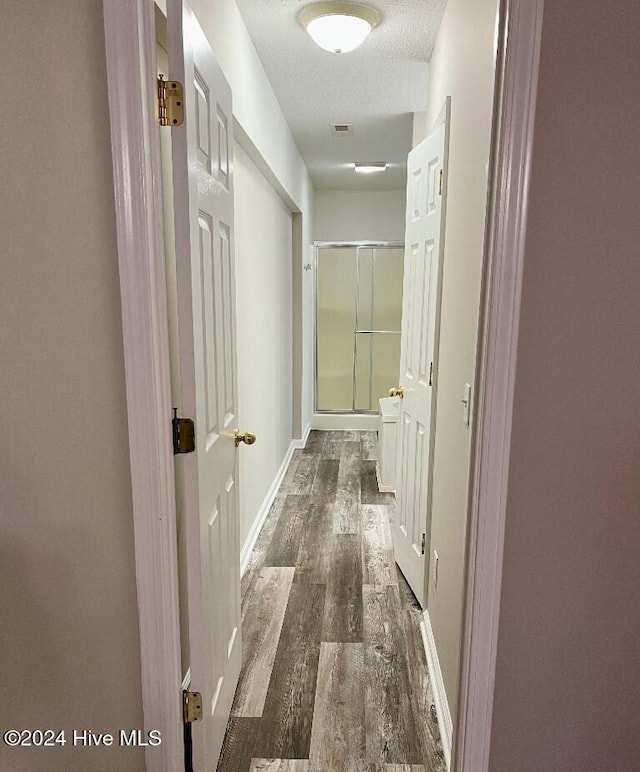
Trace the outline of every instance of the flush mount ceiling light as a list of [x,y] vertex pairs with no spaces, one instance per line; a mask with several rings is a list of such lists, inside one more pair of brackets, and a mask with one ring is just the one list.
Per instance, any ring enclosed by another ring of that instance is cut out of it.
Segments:
[[385,171],[387,167],[387,162],[354,162],[355,171],[358,173],[365,174],[370,174]]
[[380,21],[381,17],[378,11],[371,7],[349,2],[338,2],[330,1],[313,3],[304,7],[299,14],[298,19],[318,46],[332,53],[342,53],[353,50],[360,45],[371,31]]

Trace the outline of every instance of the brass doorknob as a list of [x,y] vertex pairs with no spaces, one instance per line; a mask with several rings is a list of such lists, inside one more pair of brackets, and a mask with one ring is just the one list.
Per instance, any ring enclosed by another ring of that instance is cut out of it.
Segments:
[[398,387],[394,387],[390,389],[388,393],[389,397],[394,397],[399,396],[397,397],[403,398],[405,389],[403,389],[405,388],[400,386]]
[[234,438],[236,447],[238,447],[241,442],[243,442],[248,445],[253,445],[256,441],[256,435],[251,432],[246,432],[242,433],[238,430],[235,430],[234,434]]

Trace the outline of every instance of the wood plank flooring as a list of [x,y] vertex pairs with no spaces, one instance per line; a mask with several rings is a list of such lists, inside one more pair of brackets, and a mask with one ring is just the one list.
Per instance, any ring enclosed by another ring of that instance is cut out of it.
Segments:
[[445,768],[438,728],[428,711],[433,699],[418,622],[421,610],[394,561],[389,522],[393,514],[394,495],[378,492],[375,474],[375,432],[311,432],[305,449],[296,451],[259,537],[242,582],[243,666],[217,771],[222,772],[443,772]]

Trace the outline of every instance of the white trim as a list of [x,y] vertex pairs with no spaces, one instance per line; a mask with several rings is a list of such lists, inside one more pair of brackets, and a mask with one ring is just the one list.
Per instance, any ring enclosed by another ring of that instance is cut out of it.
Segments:
[[183,679],[182,684],[182,691],[186,691],[190,689],[191,683],[191,671],[190,667],[189,667]]
[[497,650],[513,401],[529,186],[541,37],[543,0],[506,0],[502,12],[498,69],[497,136],[494,150],[486,263],[483,273],[483,307],[479,339],[475,432],[473,448],[465,619],[461,655],[462,670],[454,753],[456,772],[488,772]]
[[421,613],[419,625],[425,651],[429,675],[434,697],[434,701],[444,754],[447,771],[451,770],[451,758],[453,727],[451,715],[433,632],[428,611]]
[[386,485],[381,484],[379,461],[376,461],[375,471],[376,475],[376,480],[378,487],[379,492],[384,493],[396,493],[396,489],[394,486]]
[[313,429],[328,431],[377,431],[379,424],[379,413],[366,414],[344,413],[314,413],[311,418],[311,425]]
[[305,447],[311,430],[311,425],[308,423],[305,429],[302,434],[302,438],[298,440],[293,440],[292,442],[293,446],[297,449],[301,449]]
[[260,532],[278,492],[278,491],[296,448],[305,446],[302,440],[294,440],[290,444],[280,467],[258,511],[248,534],[242,547],[240,557],[240,569],[241,577],[245,573],[249,564],[252,552]]
[[170,394],[166,299],[159,177],[159,151],[155,112],[155,30],[152,4],[142,0],[104,0],[103,5],[118,253],[120,279],[133,509],[136,575],[140,641],[142,705],[145,730],[157,729],[162,732],[162,745],[145,750],[146,772],[158,772],[182,768],[184,753],[179,689],[181,684],[175,503],[170,424]]

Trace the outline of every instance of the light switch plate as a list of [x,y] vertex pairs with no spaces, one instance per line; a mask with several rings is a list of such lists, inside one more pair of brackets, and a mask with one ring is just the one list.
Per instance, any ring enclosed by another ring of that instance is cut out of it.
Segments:
[[471,384],[466,383],[464,387],[464,394],[462,399],[463,409],[463,420],[466,426],[470,425],[471,392]]
[[438,576],[439,558],[438,554],[436,550],[433,550],[433,578],[434,590],[437,589],[438,581]]

